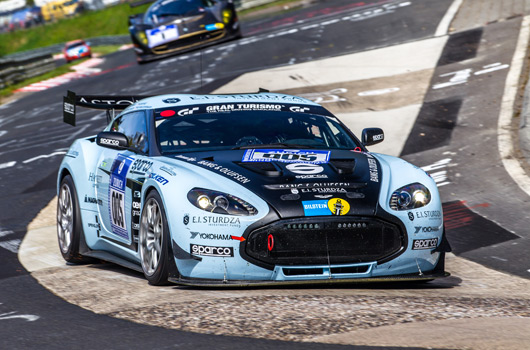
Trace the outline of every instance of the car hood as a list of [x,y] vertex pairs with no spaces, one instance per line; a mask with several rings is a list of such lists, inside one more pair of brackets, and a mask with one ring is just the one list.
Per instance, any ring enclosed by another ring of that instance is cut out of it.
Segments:
[[[286,152],[282,150],[258,150],[241,150],[187,153],[170,157],[202,168],[227,178],[243,186],[262,198],[275,210],[281,218],[288,218],[304,216],[335,215],[350,215],[371,216],[375,214],[381,185],[381,166],[375,157],[368,153],[345,150],[318,151],[320,159],[315,162],[301,162],[290,160],[266,160],[248,155],[255,151],[261,154],[263,151]],[[300,150],[298,154],[306,155],[315,150]]]

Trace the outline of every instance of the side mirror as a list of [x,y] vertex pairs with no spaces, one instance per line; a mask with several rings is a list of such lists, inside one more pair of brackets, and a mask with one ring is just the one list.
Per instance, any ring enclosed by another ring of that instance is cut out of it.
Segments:
[[369,146],[374,145],[383,141],[384,139],[384,133],[382,129],[378,128],[364,128],[362,132],[362,142],[364,146]]
[[127,137],[123,134],[118,132],[100,132],[97,136],[96,141],[97,145],[101,146],[120,150],[128,148],[129,145]]

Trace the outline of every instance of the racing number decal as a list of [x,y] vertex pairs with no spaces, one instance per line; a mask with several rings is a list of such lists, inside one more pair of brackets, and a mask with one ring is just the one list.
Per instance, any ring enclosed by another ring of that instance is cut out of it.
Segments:
[[111,212],[111,217],[112,225],[120,228],[126,231],[125,219],[124,212],[125,214],[124,197],[124,193],[115,190],[115,189],[111,188],[110,192],[111,192],[110,200]]
[[132,163],[133,159],[119,154],[112,164],[110,178],[108,198],[109,198],[109,208],[112,232],[117,235],[125,239],[129,239],[129,234],[127,228],[125,214],[125,194],[127,179],[127,174]]

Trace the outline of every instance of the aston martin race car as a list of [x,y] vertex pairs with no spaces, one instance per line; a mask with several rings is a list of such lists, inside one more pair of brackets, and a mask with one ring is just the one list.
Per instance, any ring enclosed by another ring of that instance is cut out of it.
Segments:
[[[69,91],[63,102],[65,122],[75,125],[77,107],[107,109],[109,118],[108,126],[97,135],[76,140],[65,155],[58,172],[57,230],[60,250],[66,262],[84,263],[92,259],[110,261],[142,272],[151,285],[160,285],[170,282],[186,285],[219,286],[386,281],[424,281],[447,275],[444,266],[445,253],[451,249],[445,235],[440,195],[432,178],[422,170],[398,158],[369,152],[367,147],[383,141],[385,133],[379,128],[364,128],[360,140],[336,117],[321,106],[304,98],[262,91],[258,93],[222,95],[173,94],[158,96],[81,96]],[[123,110],[116,117],[110,112],[117,109]]]
[[129,16],[129,30],[138,62],[141,63],[191,49],[241,37],[241,31],[236,11],[232,0],[158,0],[150,6],[146,13]]

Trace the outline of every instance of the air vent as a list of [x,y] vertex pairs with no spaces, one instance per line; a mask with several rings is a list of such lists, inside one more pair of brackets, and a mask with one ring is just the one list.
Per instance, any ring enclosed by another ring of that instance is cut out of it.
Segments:
[[348,175],[353,174],[353,173],[355,169],[355,159],[342,159],[340,160],[331,160],[329,164],[331,165],[338,174],[344,175]]
[[262,175],[272,177],[277,177],[282,175],[281,169],[273,162],[239,162],[238,165],[245,168]]

